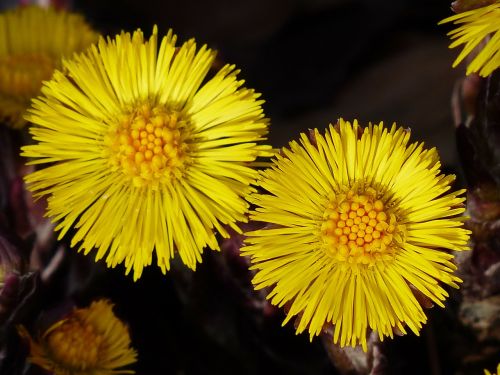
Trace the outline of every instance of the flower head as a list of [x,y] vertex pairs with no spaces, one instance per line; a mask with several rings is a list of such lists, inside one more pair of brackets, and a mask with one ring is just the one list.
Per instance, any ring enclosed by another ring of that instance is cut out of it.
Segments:
[[489,75],[500,66],[500,1],[497,1],[490,5],[460,13],[442,20],[440,23],[452,22],[460,26],[448,33],[453,41],[450,47],[450,49],[464,44],[464,48],[454,62],[452,67],[456,67],[463,59],[472,54],[475,49],[483,42],[484,45],[473,59],[467,68],[467,75],[478,72],[481,76],[485,77]]
[[60,11],[50,8],[46,9],[34,6],[27,6],[8,11],[0,14],[0,119],[15,127],[22,127],[25,123],[23,116],[32,98],[39,94],[42,85],[42,81],[50,78],[55,68],[60,67],[61,56],[70,56],[74,51],[81,51],[97,39],[97,34],[88,26],[80,15]]
[[499,375],[500,373],[500,364],[498,364],[496,369],[496,373],[492,373],[489,371],[485,369],[484,371],[484,375]]
[[336,126],[330,126],[323,137],[316,129],[313,143],[302,133],[300,144],[295,141],[276,158],[273,167],[263,172],[259,184],[266,192],[250,196],[257,207],[250,218],[268,223],[266,228],[246,233],[248,246],[242,248],[242,254],[251,256],[252,268],[257,271],[253,281],[257,289],[272,288],[268,297],[274,305],[289,307],[285,323],[298,315],[297,333],[308,329],[311,338],[321,332],[326,324],[334,325],[334,342],[344,346],[361,344],[366,351],[366,336],[368,328],[378,332],[380,339],[393,335],[393,328],[405,333],[405,326],[418,333],[427,316],[411,290],[415,289],[440,306],[448,295],[441,283],[456,287],[460,279],[454,275],[453,255],[445,250],[463,250],[467,249],[468,231],[462,228],[464,217],[456,217],[464,211],[462,191],[448,193],[454,177],[440,174],[440,163],[435,149],[425,150],[422,144],[408,144],[410,133],[402,128],[385,129],[382,124],[361,128],[356,121],[352,124],[341,119]]
[[260,156],[270,156],[270,146],[258,144],[268,132],[268,121],[264,117],[259,94],[243,87],[234,66],[227,65],[211,77],[207,77],[216,53],[205,46],[198,49],[193,39],[176,48],[176,36],[170,32],[162,38],[158,50],[156,26],[150,39],[145,41],[142,32],[124,33],[106,41],[102,39],[86,53],[64,62],[67,74],[56,71],[51,81],[45,84],[42,96],[35,100],[28,119],[35,125],[30,130],[38,144],[24,147],[23,156],[35,158],[34,163],[50,163],[46,167],[26,177],[29,187],[37,196],[48,194],[48,214],[59,223],[60,238],[72,228],[74,232],[71,245],[79,244],[85,254],[97,247],[96,261],[106,255],[108,267],[124,262],[128,273],[133,267],[135,279],[139,278],[144,266],[151,264],[154,250],[163,273],[169,268],[170,259],[176,251],[186,265],[194,269],[205,246],[219,250],[215,232],[228,237],[224,224],[240,231],[235,222],[245,221],[248,204],[243,198],[254,189],[249,185],[259,176],[252,163]]
[[127,326],[115,316],[112,310],[113,306],[108,300],[100,300],[91,304],[89,308],[76,309],[65,318],[55,323],[49,328],[37,339],[33,339],[22,326],[19,330],[20,334],[29,340],[30,346],[30,354],[29,361],[57,375],[105,375],[134,373],[134,371],[120,369],[126,366],[136,362],[137,353],[130,347],[131,341]]

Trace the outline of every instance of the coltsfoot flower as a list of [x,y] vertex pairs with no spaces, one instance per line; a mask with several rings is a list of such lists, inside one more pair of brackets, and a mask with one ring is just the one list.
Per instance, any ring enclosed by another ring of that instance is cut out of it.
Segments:
[[50,165],[26,177],[28,188],[38,196],[48,194],[48,215],[57,223],[61,239],[70,229],[74,229],[71,246],[77,246],[86,254],[97,247],[96,261],[105,256],[109,267],[125,262],[127,272],[134,269],[134,279],[139,278],[144,266],[151,264],[155,250],[158,265],[164,273],[170,266],[170,260],[176,251],[188,267],[195,269],[204,248],[219,249],[216,232],[228,237],[224,224],[241,233],[236,222],[245,221],[248,204],[243,198],[253,190],[251,184],[259,176],[253,164],[258,157],[271,156],[271,147],[261,144],[268,132],[268,122],[264,115],[258,93],[242,87],[244,81],[236,79],[238,72],[233,65],[227,65],[212,76],[207,76],[216,54],[205,46],[198,49],[193,39],[176,48],[176,36],[170,32],[161,39],[159,50],[156,26],[150,39],[145,41],[142,32],[123,33],[114,39],[101,40],[86,53],[64,62],[67,74],[57,71],[42,89],[43,95],[34,101],[28,118],[34,125],[30,130],[37,144],[24,147],[22,155],[34,159],[32,163]]
[[480,43],[484,43],[484,47],[480,48],[476,55],[467,67],[466,74],[477,73],[484,77],[489,75],[500,66],[500,0],[493,4],[483,7],[456,14],[441,21],[440,23],[446,23],[451,22],[460,26],[448,33],[453,41],[449,47],[453,48],[464,44],[463,49],[454,62],[452,67],[455,67],[478,47]]
[[0,14],[0,121],[4,121],[11,126],[18,128],[24,126],[26,122],[23,116],[32,98],[39,94],[42,82],[50,78],[55,68],[60,67],[62,56],[69,56],[74,52],[81,51],[97,40],[97,35],[86,23],[80,15],[57,10],[50,8],[46,9],[35,6],[27,6],[14,9]]
[[458,287],[459,278],[454,273],[453,255],[448,250],[466,250],[469,232],[463,228],[463,191],[449,192],[454,176],[441,174],[439,159],[435,149],[426,150],[421,143],[408,144],[410,132],[394,126],[387,130],[382,123],[361,128],[355,120],[353,124],[340,119],[336,126],[330,126],[324,136],[315,129],[312,141],[303,133],[299,143],[294,141],[277,156],[272,167],[262,172],[259,184],[266,192],[251,195],[250,199],[258,207],[250,214],[253,220],[269,223],[263,229],[249,232],[241,254],[251,256],[252,268],[257,271],[253,281],[257,289],[270,288],[269,298],[272,304],[289,308],[285,323],[297,315],[297,334],[308,329],[311,339],[320,333],[326,325],[333,325],[333,341],[343,346],[361,344],[366,351],[367,345],[366,337],[369,329],[376,331],[381,340],[386,336],[392,337],[395,329],[405,333],[408,326],[417,335],[427,317],[412,290],[416,290],[441,307],[448,294],[441,284]]
[[29,340],[30,348],[29,360],[33,363],[56,375],[97,375],[130,374],[135,371],[121,369],[126,366],[136,362],[137,353],[131,347],[131,341],[127,326],[115,316],[112,310],[113,306],[108,300],[101,300],[92,303],[88,308],[76,309],[65,318],[57,322],[45,331],[39,338],[33,339],[23,327],[18,328],[21,336]]

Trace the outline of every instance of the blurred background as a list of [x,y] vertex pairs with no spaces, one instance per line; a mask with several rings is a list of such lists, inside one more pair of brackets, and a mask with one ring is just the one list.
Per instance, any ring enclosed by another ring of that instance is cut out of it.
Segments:
[[[323,128],[340,117],[349,120],[394,123],[411,128],[413,140],[423,140],[428,147],[437,146],[447,171],[456,172],[457,164],[450,99],[455,80],[463,73],[461,68],[452,70],[451,64],[458,51],[449,51],[446,34],[450,26],[438,26],[437,22],[451,14],[449,1],[430,0],[415,1],[349,0],[223,0],[217,1],[91,0],[55,1],[81,12],[93,26],[104,34],[113,35],[121,30],[131,31],[139,27],[148,35],[155,23],[165,32],[171,27],[182,41],[190,37],[219,51],[219,62],[236,64],[246,85],[263,94],[265,114],[271,119],[271,144],[282,147],[308,128]],[[130,323],[134,345],[139,351],[138,374],[150,375],[163,374],[332,374],[336,373],[319,337],[310,344],[307,335],[295,336],[292,324],[282,328],[283,313],[266,304],[261,295],[251,291],[246,265],[232,250],[235,244],[230,242],[225,253],[207,252],[196,273],[184,270],[181,264],[165,277],[157,267],[149,267],[137,283],[123,275],[123,268],[105,272],[100,264],[95,266],[92,259],[72,252],[51,285],[83,305],[98,297],[109,297],[116,303],[118,315]],[[393,350],[403,354],[393,373],[418,374],[453,374],[453,365],[446,360],[447,337],[436,338],[433,326],[453,330],[453,326],[447,326],[447,310],[436,308],[430,311],[430,322],[419,339],[411,334],[393,341]],[[0,0],[0,8],[6,9],[19,1]],[[58,298],[51,292],[47,298],[47,307]]]

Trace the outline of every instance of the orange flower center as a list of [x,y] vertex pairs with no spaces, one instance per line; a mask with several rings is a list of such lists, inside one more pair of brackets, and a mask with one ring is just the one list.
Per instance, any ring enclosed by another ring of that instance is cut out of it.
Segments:
[[340,194],[331,200],[325,212],[321,230],[328,254],[340,261],[344,261],[351,264],[373,265],[379,260],[392,260],[395,254],[394,236],[398,231],[396,217],[386,206],[382,200],[376,198],[376,192],[369,187],[365,193],[360,194],[350,191],[346,194]]
[[30,99],[38,94],[43,81],[51,78],[55,65],[53,59],[43,54],[35,53],[30,54],[23,54],[0,56],[0,94],[6,95],[11,97],[16,96],[26,100]]
[[188,160],[188,146],[186,142],[186,123],[177,111],[170,111],[161,107],[155,107],[151,108],[149,104],[144,104],[130,114],[123,116],[118,125],[111,126],[108,134],[103,141],[108,147],[109,162],[112,170],[121,170],[132,182],[135,187],[150,186],[157,189],[160,183],[166,183],[176,177],[180,177]]
[[49,333],[48,341],[48,346],[55,362],[60,363],[73,369],[84,370],[96,367],[98,361],[99,347],[102,341],[102,337],[95,331],[94,327],[75,318],[71,318],[62,322],[62,324],[57,326]]

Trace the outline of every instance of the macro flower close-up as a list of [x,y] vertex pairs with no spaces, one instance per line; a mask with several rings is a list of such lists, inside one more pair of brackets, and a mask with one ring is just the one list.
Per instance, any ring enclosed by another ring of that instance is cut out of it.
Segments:
[[35,6],[23,6],[0,14],[0,120],[15,128],[23,127],[26,122],[23,117],[31,99],[39,94],[42,85],[42,81],[50,79],[54,70],[61,67],[61,57],[69,57],[72,53],[82,51],[96,41],[98,36],[85,21],[81,15],[51,8],[46,9]]
[[263,113],[259,94],[242,86],[244,81],[238,79],[234,65],[226,65],[216,72],[210,72],[216,53],[205,46],[198,48],[192,39],[176,47],[176,37],[171,31],[159,40],[156,26],[150,38],[145,40],[140,30],[101,40],[87,52],[64,62],[65,72],[56,71],[51,81],[45,83],[40,97],[34,100],[27,118],[35,125],[30,128],[35,144],[24,147],[22,155],[31,158],[32,164],[46,164],[43,168],[27,176],[28,188],[38,196],[48,195],[48,214],[57,225],[61,238],[71,230],[71,246],[77,246],[86,254],[96,248],[96,260],[105,257],[109,267],[125,263],[127,273],[133,269],[134,279],[139,279],[144,266],[151,265],[155,251],[158,265],[165,273],[170,267],[170,261],[176,253],[189,268],[195,269],[205,247],[218,250],[217,232],[227,238],[226,225],[241,233],[236,223],[245,220],[248,204],[243,198],[254,189],[251,185],[257,177],[256,158],[271,156],[271,147],[262,143],[268,132],[268,122]]
[[339,375],[499,375],[500,341],[500,19],[500,0],[403,1],[275,0],[188,1],[88,0],[0,0],[0,375],[236,374]]
[[249,197],[257,208],[250,214],[253,220],[268,223],[263,229],[247,232],[246,246],[242,248],[242,254],[250,257],[255,274],[253,282],[257,289],[269,288],[268,298],[272,304],[282,307],[286,305],[287,316],[283,324],[295,317],[297,334],[307,330],[311,339],[322,332],[329,324],[333,325],[333,341],[343,347],[361,345],[366,351],[368,331],[374,330],[381,340],[397,331],[406,333],[407,327],[417,335],[428,318],[414,293],[420,294],[441,307],[448,294],[444,286],[458,287],[460,280],[455,274],[452,251],[466,250],[469,233],[463,226],[463,190],[451,192],[450,186],[456,176],[441,174],[439,156],[435,149],[425,149],[422,143],[409,143],[410,132],[400,127],[385,128],[382,123],[365,127],[340,119],[336,125],[331,125],[324,135],[317,130],[309,137],[303,133],[299,142],[294,141],[276,157],[272,167],[262,172],[258,185],[264,190]]
[[471,60],[467,67],[467,74],[476,73],[484,77],[489,75],[500,66],[500,1],[496,1],[492,4],[463,12],[462,12],[442,20],[440,23],[447,23],[452,22],[458,27],[447,34],[453,39],[449,47],[454,48],[463,45],[463,48],[453,64],[454,68],[469,56]]
[[69,315],[54,324],[39,336],[31,337],[24,327],[19,327],[19,332],[22,337],[28,340],[30,348],[29,361],[55,375],[97,375],[130,374],[135,372],[123,368],[136,362],[137,354],[131,346],[131,341],[127,326],[113,314],[113,306],[108,300],[99,300],[94,302],[87,308],[74,309]]

